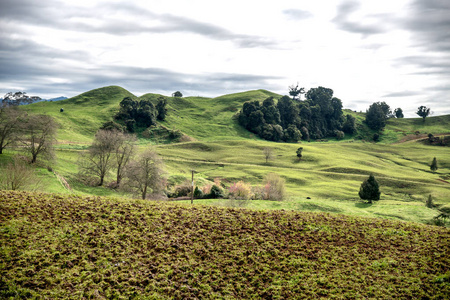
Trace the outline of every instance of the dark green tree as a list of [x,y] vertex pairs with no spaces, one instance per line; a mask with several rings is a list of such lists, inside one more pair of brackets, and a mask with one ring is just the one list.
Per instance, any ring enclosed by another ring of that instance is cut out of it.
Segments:
[[299,147],[296,151],[296,154],[299,160],[301,160],[302,156],[303,147]]
[[287,96],[282,96],[284,97],[280,98],[277,104],[277,107],[279,111],[281,123],[279,124],[284,128],[286,128],[291,124],[295,125],[300,124],[299,110],[297,105]]
[[428,108],[425,106],[420,106],[417,111],[416,114],[423,118],[423,122],[425,122],[426,117],[430,114],[430,108]]
[[379,186],[373,175],[370,175],[369,178],[364,181],[361,185],[359,193],[359,197],[363,200],[368,200],[369,203],[372,203],[372,201],[376,201],[380,199],[380,194]]
[[305,92],[305,88],[299,88],[299,84],[298,83],[295,85],[289,86],[289,95],[292,96],[293,101],[294,100],[300,100],[301,96],[301,94],[304,94]]
[[434,208],[433,200],[431,194],[428,196],[428,198],[426,202],[426,207],[430,208]]
[[365,121],[369,128],[373,129],[374,130],[380,130],[384,128],[386,124],[386,115],[382,105],[378,101],[377,103],[373,103],[366,112],[366,117]]
[[395,117],[398,118],[404,118],[403,112],[401,108],[396,108],[394,111]]
[[436,157],[434,157],[432,162],[430,166],[430,168],[434,173],[437,169],[438,171],[437,161]]
[[157,119],[161,121],[164,121],[166,117],[168,109],[166,108],[167,104],[167,100],[164,98],[160,98],[156,106],[157,114]]
[[179,98],[183,97],[183,94],[179,91],[177,91],[173,93],[172,96],[173,97],[179,97]]
[[356,118],[351,115],[346,115],[345,121],[343,125],[342,131],[349,134],[354,134],[356,131]]
[[297,142],[302,138],[302,134],[295,125],[290,124],[287,129],[284,130],[284,140],[287,142]]

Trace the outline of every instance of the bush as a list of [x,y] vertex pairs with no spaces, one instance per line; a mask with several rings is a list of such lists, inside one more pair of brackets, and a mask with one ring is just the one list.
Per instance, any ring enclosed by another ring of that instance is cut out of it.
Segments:
[[190,182],[186,182],[184,183],[175,187],[175,191],[173,195],[175,197],[180,197],[189,196],[191,192],[191,187]]
[[223,198],[224,196],[222,188],[214,184],[211,188],[209,195],[206,197],[211,198]]
[[198,198],[203,198],[204,195],[201,189],[200,190],[198,186],[196,186],[194,192],[194,198],[200,199]]
[[282,178],[277,174],[273,173],[268,173],[264,179],[264,199],[269,200],[282,201],[285,197],[285,180]]
[[251,185],[246,183],[242,181],[240,181],[231,185],[228,190],[228,195],[230,199],[245,200],[251,199],[253,195]]

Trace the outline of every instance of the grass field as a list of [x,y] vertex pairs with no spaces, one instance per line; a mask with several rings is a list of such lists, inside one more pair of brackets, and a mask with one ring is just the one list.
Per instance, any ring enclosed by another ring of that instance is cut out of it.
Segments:
[[[423,206],[430,194],[437,204],[450,205],[450,158],[448,147],[426,146],[414,141],[405,143],[399,142],[425,137],[429,133],[449,133],[450,116],[428,117],[424,123],[421,118],[411,119],[389,119],[379,143],[368,142],[374,133],[363,124],[364,114],[346,110],[345,114],[353,114],[357,120],[358,133],[353,136],[347,136],[342,142],[331,139],[326,142],[304,142],[297,144],[274,143],[261,140],[238,125],[233,117],[245,101],[254,100],[261,101],[270,96],[280,96],[264,90],[257,90],[212,98],[195,97],[177,98],[167,97],[169,111],[166,120],[160,124],[167,128],[180,130],[194,141],[171,144],[158,143],[154,140],[139,139],[140,151],[152,144],[164,160],[168,177],[180,183],[185,180],[190,180],[191,170],[196,169],[195,182],[199,184],[219,178],[226,186],[241,179],[255,186],[260,184],[263,177],[269,172],[277,173],[286,180],[289,201],[279,205],[291,209],[336,212],[350,214],[376,216],[421,222],[438,213]],[[113,86],[97,89],[63,101],[32,104],[21,108],[33,113],[46,113],[56,118],[59,126],[55,161],[43,163],[38,171],[44,179],[44,191],[89,195],[118,196],[130,196],[108,188],[85,186],[78,181],[77,160],[92,140],[95,132],[103,123],[111,119],[124,97],[138,98],[120,87]],[[362,204],[358,196],[359,186],[372,173],[380,184],[382,195],[381,201],[364,210],[354,208]],[[262,153],[265,147],[273,148],[274,158],[266,164]],[[437,157],[439,168],[435,174],[428,169],[433,157]],[[248,207],[265,208],[276,204],[255,201]],[[304,148],[302,161],[298,161],[294,153],[299,146]],[[155,101],[162,95],[146,94],[139,98]],[[62,178],[70,184],[70,190],[61,184]],[[47,165],[51,166],[55,173],[45,172]],[[12,153],[6,153],[0,160],[5,161]],[[404,204],[406,209],[398,209],[400,204]],[[107,180],[113,181],[112,173]]]
[[289,299],[343,298],[404,299],[446,299],[450,293],[449,251],[450,233],[448,229],[404,222],[321,213],[310,213],[279,210],[260,211],[187,205],[149,201],[5,191],[0,191],[0,298],[98,299],[102,298],[115,299]]

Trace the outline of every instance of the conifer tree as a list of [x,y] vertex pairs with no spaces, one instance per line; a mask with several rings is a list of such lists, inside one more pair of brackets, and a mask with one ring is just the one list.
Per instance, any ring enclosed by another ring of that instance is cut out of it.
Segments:
[[434,157],[432,163],[430,167],[430,169],[434,172],[438,169],[436,157]]
[[370,175],[368,179],[364,181],[361,185],[359,193],[360,198],[364,200],[368,200],[369,203],[372,203],[372,201],[376,201],[380,199],[380,193],[379,186],[373,175]]

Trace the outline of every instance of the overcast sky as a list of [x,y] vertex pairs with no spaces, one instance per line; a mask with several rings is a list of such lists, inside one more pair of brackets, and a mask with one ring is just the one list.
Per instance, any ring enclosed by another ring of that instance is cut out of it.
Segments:
[[295,0],[262,1],[246,0],[131,0],[105,1],[85,0],[69,1],[47,0],[0,0],[0,96],[12,91],[22,91],[45,98],[61,96],[71,97],[92,89],[110,85],[118,85],[139,96],[145,93],[159,93],[168,95],[179,89],[185,96],[215,96],[256,89],[264,89],[287,95],[289,85],[298,83],[307,89],[322,86],[333,89],[334,95],[342,100],[345,108],[365,111],[372,102],[385,101],[393,108],[401,107],[407,117],[413,117],[419,105],[430,106],[435,115],[450,114],[450,0],[379,0],[375,1]]

